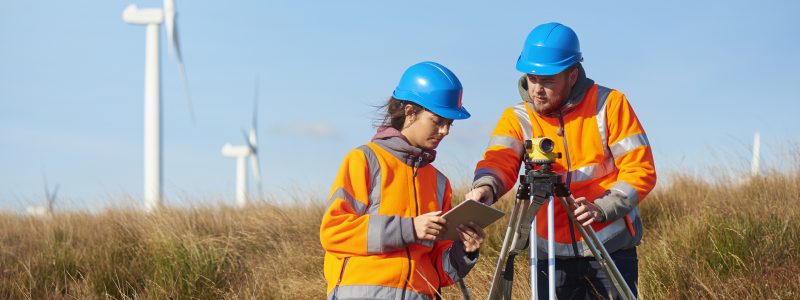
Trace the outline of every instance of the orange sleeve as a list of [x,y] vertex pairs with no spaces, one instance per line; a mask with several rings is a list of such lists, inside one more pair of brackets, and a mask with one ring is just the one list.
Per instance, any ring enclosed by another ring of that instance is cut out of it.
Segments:
[[483,159],[477,163],[472,187],[489,186],[493,189],[495,196],[495,201],[510,190],[515,184],[518,178],[519,171],[524,145],[522,129],[518,118],[512,108],[509,108],[504,111],[493,132],[490,137],[488,145],[483,155]]
[[656,185],[656,173],[652,151],[644,129],[625,96],[618,92],[614,91],[609,99],[607,115],[609,132],[608,145],[614,158],[615,163],[619,171],[616,186],[621,186],[623,191],[626,183],[635,190],[636,195],[632,195],[639,201],[643,200]]
[[328,252],[340,257],[367,254],[367,232],[370,215],[365,213],[368,204],[369,171],[364,153],[360,150],[353,150],[345,158],[340,168],[329,196],[330,203],[323,217],[320,227],[320,240],[323,248]]

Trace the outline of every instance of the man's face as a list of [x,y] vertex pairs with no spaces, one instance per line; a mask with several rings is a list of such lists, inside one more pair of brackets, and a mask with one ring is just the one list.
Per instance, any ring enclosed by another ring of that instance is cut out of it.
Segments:
[[555,75],[539,75],[527,74],[528,92],[535,111],[539,114],[547,114],[553,112],[558,109],[569,94],[577,78],[578,68],[567,68],[569,69]]

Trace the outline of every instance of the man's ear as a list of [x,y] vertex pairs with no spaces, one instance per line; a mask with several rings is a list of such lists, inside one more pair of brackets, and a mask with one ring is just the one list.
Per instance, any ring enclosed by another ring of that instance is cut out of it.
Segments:
[[577,81],[578,76],[580,72],[579,68],[578,67],[574,67],[569,73],[568,78],[570,85],[568,86],[574,86]]
[[520,86],[522,89],[527,91],[528,89],[528,84],[527,75],[523,74],[519,81]]

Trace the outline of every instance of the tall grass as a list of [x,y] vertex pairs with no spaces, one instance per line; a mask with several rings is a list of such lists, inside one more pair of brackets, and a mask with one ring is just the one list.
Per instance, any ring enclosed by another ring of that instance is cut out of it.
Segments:
[[[170,209],[151,215],[127,209],[115,209],[96,214],[76,213],[58,214],[48,220],[15,215],[0,215],[0,299],[317,299],[325,297],[325,284],[322,274],[322,252],[318,239],[318,228],[326,199],[313,199],[278,205],[261,204],[242,210],[223,207],[205,207],[186,209]],[[708,181],[684,176],[674,176],[668,185],[655,190],[640,206],[645,228],[645,237],[640,248],[640,297],[648,299],[800,299],[800,172],[791,171],[743,181],[725,180]],[[482,252],[479,263],[465,281],[476,298],[486,298],[506,223],[503,219],[488,229],[490,238]],[[527,299],[529,294],[527,258],[518,257],[514,299]],[[458,299],[461,293],[454,286],[443,289],[444,299]],[[497,205],[510,212],[513,201],[510,194]],[[462,194],[467,190],[460,188],[455,194]]]

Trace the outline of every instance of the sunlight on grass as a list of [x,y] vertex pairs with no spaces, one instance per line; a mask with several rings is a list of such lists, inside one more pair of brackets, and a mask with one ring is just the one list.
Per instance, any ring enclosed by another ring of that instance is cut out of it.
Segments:
[[[181,209],[167,209],[151,216],[128,208],[116,208],[97,213],[61,213],[49,220],[16,215],[0,214],[0,299],[96,299],[317,299],[325,297],[325,283],[322,277],[322,251],[318,239],[320,218],[326,208],[327,196],[309,195],[298,189],[289,200],[272,205],[268,199],[241,210],[222,205]],[[725,178],[699,179],[684,175],[670,176],[668,186],[661,186],[642,203],[640,209],[645,226],[645,235],[640,248],[640,294],[643,299],[800,299],[800,208],[800,171],[793,167],[789,172],[769,172],[763,177],[744,180]],[[465,281],[476,298],[486,298],[507,220],[503,218],[486,230],[490,237],[482,251],[481,260]],[[517,258],[517,274],[513,290],[515,299],[527,299],[529,291],[527,256]],[[461,294],[455,286],[443,289],[444,299],[459,299]],[[513,205],[512,192],[496,205],[509,212]],[[456,186],[456,199],[468,191],[466,186]]]

